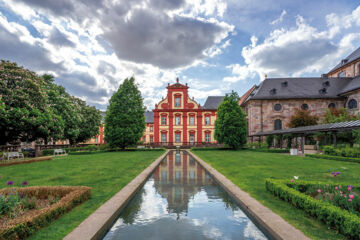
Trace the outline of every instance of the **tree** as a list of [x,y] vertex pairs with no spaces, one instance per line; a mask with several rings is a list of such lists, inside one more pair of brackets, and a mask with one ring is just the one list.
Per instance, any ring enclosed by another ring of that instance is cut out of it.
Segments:
[[217,110],[217,118],[215,122],[215,138],[219,143],[223,143],[229,146],[234,149],[238,149],[242,147],[247,141],[247,127],[246,116],[238,104],[239,98],[238,94],[232,90],[232,94],[226,94],[226,95]]
[[32,141],[41,138],[46,138],[52,131],[56,131],[56,122],[58,119],[52,110],[48,108],[47,94],[44,88],[44,80],[34,73],[21,67],[17,66],[17,64],[2,60],[0,63],[0,98],[2,102],[2,124],[0,124],[0,144],[12,143],[20,140],[23,141]]
[[85,102],[79,99],[77,99],[77,104],[80,108],[81,121],[79,130],[80,130],[79,134],[75,140],[75,142],[80,143],[78,142],[83,142],[95,136],[99,133],[99,127],[101,126],[101,122],[102,116],[99,110],[92,106],[88,106]]
[[[336,108],[329,108],[325,114],[323,123],[331,123],[342,122],[358,120],[360,119],[360,115],[358,114],[353,114],[346,109],[344,108],[334,109]],[[354,130],[350,132],[337,133],[337,137],[339,140],[350,144],[351,148],[355,142],[360,143],[360,130]]]
[[292,128],[294,128],[304,126],[316,125],[318,120],[318,117],[316,116],[312,116],[309,111],[305,110],[295,109],[295,114],[290,117],[289,127]]
[[110,100],[105,119],[105,140],[109,143],[110,147],[120,147],[123,149],[128,146],[136,144],[140,139],[145,128],[145,121],[143,100],[133,77],[129,79],[125,79],[123,83],[119,87],[118,91],[114,93]]

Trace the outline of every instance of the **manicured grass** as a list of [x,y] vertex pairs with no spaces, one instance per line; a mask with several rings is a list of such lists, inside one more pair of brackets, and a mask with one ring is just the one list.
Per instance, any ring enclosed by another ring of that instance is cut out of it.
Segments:
[[11,180],[15,186],[20,186],[22,182],[26,180],[30,186],[54,186],[58,185],[79,186],[86,186],[91,187],[91,198],[87,201],[53,222],[48,226],[40,230],[30,237],[30,239],[61,239],[69,233],[87,217],[128,183],[135,177],[153,161],[165,151],[134,151],[132,152],[114,152],[85,155],[78,155],[58,157],[50,161],[41,162],[37,162],[29,164],[9,166],[0,168],[0,188],[7,187],[6,183]]
[[[263,204],[268,207],[281,216],[287,221],[313,239],[347,239],[342,235],[333,230],[329,230],[326,225],[308,216],[304,211],[295,208],[290,204],[275,197],[265,189],[265,179],[268,178],[290,179],[297,175],[302,180],[316,180],[324,182],[339,182],[360,183],[360,166],[358,163],[344,162],[304,157],[292,156],[275,153],[265,153],[249,151],[232,151],[228,150],[210,151],[199,151],[193,150],[192,152],[207,162],[237,185],[243,190],[249,193],[253,197]],[[334,177],[331,175],[332,170],[341,172],[340,176]]]

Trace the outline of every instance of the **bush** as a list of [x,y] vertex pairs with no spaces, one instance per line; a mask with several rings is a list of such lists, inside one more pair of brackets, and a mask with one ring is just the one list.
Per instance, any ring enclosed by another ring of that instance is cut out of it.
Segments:
[[274,136],[272,135],[270,135],[266,137],[266,143],[268,147],[269,147],[273,146]]
[[335,148],[332,146],[324,146],[322,149],[324,154],[336,156],[350,157],[353,158],[360,158],[360,148],[352,147],[354,148],[347,147],[339,148]]
[[41,227],[48,225],[49,222],[56,219],[77,205],[87,200],[90,196],[90,188],[82,186],[54,186],[52,187],[45,186],[41,187],[13,188],[0,189],[0,195],[6,195],[10,193],[14,190],[20,194],[29,198],[35,197],[38,198],[46,198],[49,196],[59,196],[62,198],[47,209],[37,209],[32,211],[34,211],[31,217],[25,216],[20,216],[17,221],[14,221],[9,224],[0,226],[0,239],[25,239]]
[[47,156],[54,155],[54,149],[44,149],[43,151],[42,149],[42,154],[43,156]]
[[306,157],[317,158],[331,160],[340,161],[351,162],[360,163],[360,158],[353,158],[338,156],[329,155],[321,154],[305,154]]
[[289,153],[289,149],[270,149],[264,148],[261,148],[257,149],[246,149],[250,151],[261,152],[276,153]]
[[85,147],[84,150],[91,151],[97,151],[98,149],[99,148],[95,145],[89,145]]
[[[312,216],[322,221],[330,227],[337,229],[341,233],[351,239],[360,239],[360,217],[328,202],[317,200],[293,188],[305,190],[310,186],[317,186],[322,185],[317,182],[297,181],[293,183],[289,181],[282,180],[266,179],[266,189],[274,195],[288,202],[298,208],[303,210]],[[345,186],[350,184],[341,184]],[[359,188],[359,185],[354,187]]]

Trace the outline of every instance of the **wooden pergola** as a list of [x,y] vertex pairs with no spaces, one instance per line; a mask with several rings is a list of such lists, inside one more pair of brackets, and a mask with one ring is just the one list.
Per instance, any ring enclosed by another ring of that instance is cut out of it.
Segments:
[[301,150],[304,155],[305,136],[316,133],[321,133],[319,132],[325,133],[325,142],[327,145],[327,136],[328,132],[333,138],[333,144],[336,148],[336,136],[338,132],[344,132],[351,131],[356,129],[360,129],[360,120],[355,120],[357,121],[352,121],[335,123],[316,125],[307,126],[303,127],[292,128],[277,130],[261,132],[248,136],[252,138],[252,142],[254,139],[254,137],[257,137],[260,142],[262,136],[277,135],[293,134],[301,137]]

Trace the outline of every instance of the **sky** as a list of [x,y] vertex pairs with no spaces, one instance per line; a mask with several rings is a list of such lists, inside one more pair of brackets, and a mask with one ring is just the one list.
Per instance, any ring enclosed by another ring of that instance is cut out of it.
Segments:
[[142,93],[145,105],[149,110],[166,95],[166,86],[175,82],[177,76],[182,84],[188,83],[190,97],[194,97],[200,104],[204,104],[207,96],[220,96],[235,90],[240,96],[252,86],[261,82],[266,77],[317,77],[327,72],[350,53],[360,46],[360,4],[358,0],[297,0],[102,0],[15,0],[0,0],[0,59],[16,62],[21,66],[41,74],[47,73],[55,76],[55,82],[65,87],[69,93],[82,99],[101,110],[106,110],[110,98],[125,78],[134,77]]

